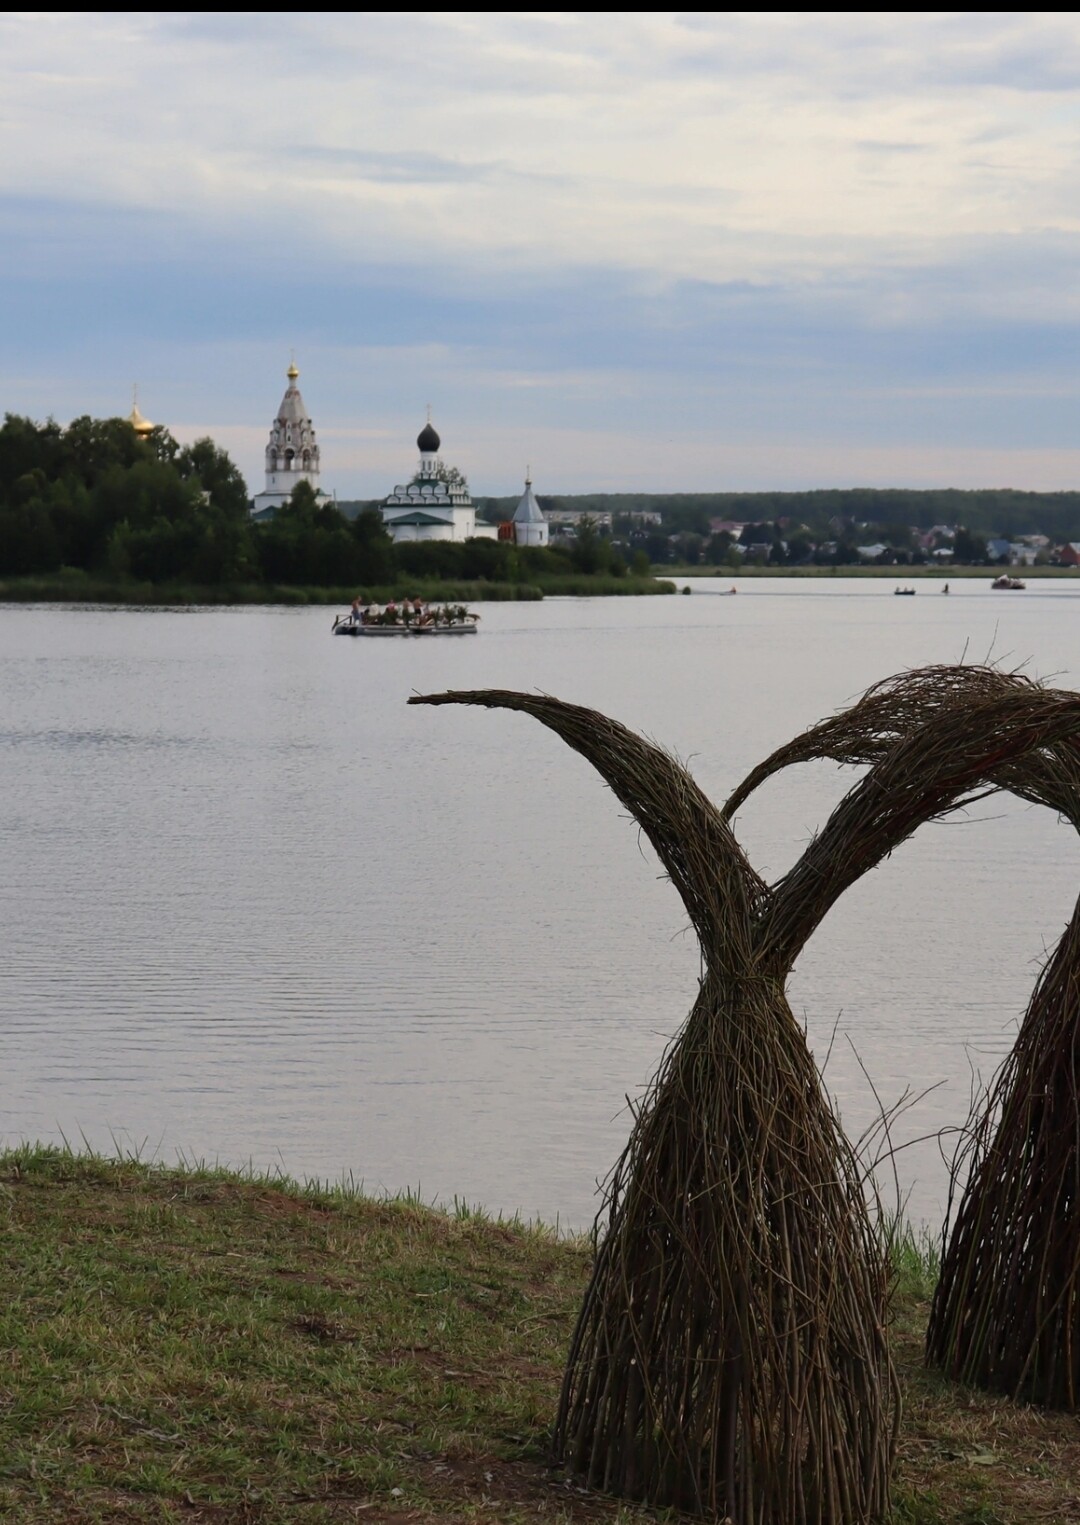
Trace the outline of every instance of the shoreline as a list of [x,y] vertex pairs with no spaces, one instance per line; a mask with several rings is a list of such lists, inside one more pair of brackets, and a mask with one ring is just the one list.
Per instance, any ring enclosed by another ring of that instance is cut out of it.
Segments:
[[650,596],[676,593],[674,583],[659,577],[567,575],[541,578],[527,584],[474,581],[433,583],[416,578],[390,586],[349,586],[328,587],[246,584],[205,585],[140,583],[73,574],[0,579],[0,604],[78,604],[173,607],[259,605],[292,607],[317,606],[348,608],[354,597],[381,604],[418,595],[425,603],[468,602],[539,601],[546,597]]
[[682,579],[733,580],[763,578],[896,579],[904,582],[922,580],[943,582],[986,579],[987,583],[1004,574],[1027,580],[1056,578],[1075,579],[1080,586],[1080,568],[1044,566],[1032,567],[950,566],[946,568],[934,566],[750,566],[734,569],[725,567],[704,569],[700,566],[665,566],[654,564],[654,573],[658,576]]
[[[566,1351],[594,1253],[589,1238],[561,1238],[541,1225],[494,1219],[460,1203],[444,1212],[402,1199],[367,1198],[347,1181],[336,1187],[190,1164],[170,1167],[28,1144],[0,1153],[0,1257],[10,1296],[0,1310],[6,1365],[0,1414],[0,1515],[27,1524],[258,1519],[261,1525],[336,1525],[347,1517],[430,1525],[498,1520],[501,1525],[646,1525],[657,1513],[577,1487],[549,1464],[547,1447]],[[922,1339],[933,1281],[933,1258],[908,1235],[896,1250],[892,1342],[905,1400],[893,1494],[896,1518],[920,1525],[1072,1518],[1080,1445],[1074,1416],[1042,1412],[945,1382],[922,1365]]]

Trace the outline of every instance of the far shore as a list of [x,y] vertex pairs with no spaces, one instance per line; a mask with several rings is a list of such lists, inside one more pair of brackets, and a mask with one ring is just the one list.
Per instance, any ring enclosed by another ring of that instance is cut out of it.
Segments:
[[753,565],[742,567],[656,564],[653,568],[655,576],[680,579],[700,578],[734,581],[757,578],[887,578],[909,581],[925,579],[946,582],[953,580],[980,579],[991,581],[1004,574],[1022,579],[1071,578],[1080,582],[1080,568],[1053,566],[1011,567],[966,565],[935,566],[869,565],[828,566],[808,565],[789,566]]

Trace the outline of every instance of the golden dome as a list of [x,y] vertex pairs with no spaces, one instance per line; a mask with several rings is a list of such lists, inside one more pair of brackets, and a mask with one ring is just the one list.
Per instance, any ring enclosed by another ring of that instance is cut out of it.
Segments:
[[298,369],[295,364],[295,361],[291,361],[290,365],[286,373],[290,383],[294,383],[300,374]]
[[141,438],[145,438],[154,430],[155,425],[143,416],[138,407],[137,398],[133,400],[133,406],[127,420],[137,435]]

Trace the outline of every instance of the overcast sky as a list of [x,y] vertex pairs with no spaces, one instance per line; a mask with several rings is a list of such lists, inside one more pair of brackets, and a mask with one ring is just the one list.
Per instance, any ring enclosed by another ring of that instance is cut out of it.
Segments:
[[1080,487],[1080,20],[1055,14],[807,15],[508,13],[9,14],[0,21],[4,320],[0,362],[4,409],[40,418],[128,412],[134,380],[143,412],[185,439],[209,432],[235,456],[254,491],[292,350],[322,447],[323,485],[344,497],[381,495],[411,472],[427,402],[451,460],[480,494],[515,491],[529,462],[539,491],[759,489],[843,484]]

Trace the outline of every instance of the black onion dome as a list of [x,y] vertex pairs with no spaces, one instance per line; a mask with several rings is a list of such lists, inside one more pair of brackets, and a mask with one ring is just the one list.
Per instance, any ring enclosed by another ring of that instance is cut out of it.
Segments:
[[440,437],[429,420],[417,438],[417,446],[421,453],[434,453],[439,450],[441,443]]

